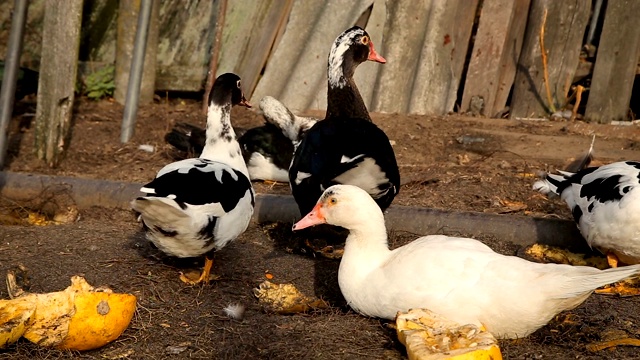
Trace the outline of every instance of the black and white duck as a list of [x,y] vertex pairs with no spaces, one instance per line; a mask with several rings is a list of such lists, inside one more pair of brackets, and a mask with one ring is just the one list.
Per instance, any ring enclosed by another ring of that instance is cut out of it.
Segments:
[[378,55],[368,33],[357,25],[338,35],[331,48],[328,60],[328,92],[326,116],[307,131],[296,151],[289,172],[289,180],[293,195],[302,214],[308,213],[326,188],[336,184],[348,184],[357,186],[369,193],[382,210],[386,209],[399,191],[400,177],[394,151],[386,134],[372,122],[367,109],[354,81],[353,76],[357,66],[367,60],[382,63],[387,62],[382,56]]
[[559,174],[548,174],[542,179],[533,184],[533,189],[546,195],[556,194],[567,204],[580,231],[590,247],[597,249],[607,256],[608,262],[611,267],[617,267],[620,263],[627,264],[640,264],[640,162],[634,161],[622,161],[601,166],[582,169],[575,173],[567,172],[559,172]]
[[[240,144],[244,160],[247,164],[250,180],[261,180],[281,182],[285,183],[289,181],[288,170],[292,160],[295,145],[299,143],[301,137],[317,120],[313,118],[296,116],[283,104],[273,97],[267,96],[261,100],[259,106],[266,121],[264,125],[249,129],[235,129],[240,136],[238,140]],[[177,123],[170,132],[166,134],[165,141],[177,149],[197,156],[201,153],[205,143],[205,130],[196,126],[186,123]]]
[[182,160],[167,165],[160,170],[155,179],[140,189],[147,195],[133,200],[130,206],[139,213],[148,239],[163,252],[176,257],[195,257],[205,255],[205,263],[204,270],[198,278],[190,278],[181,273],[181,281],[192,284],[208,281],[213,263],[213,253],[223,247],[243,233],[247,228],[252,215],[255,203],[255,196],[246,166],[234,131],[231,125],[230,116],[232,106],[237,105],[250,107],[242,92],[240,78],[234,74],[228,73],[219,76],[214,83],[209,100],[206,134],[206,141],[200,157]]

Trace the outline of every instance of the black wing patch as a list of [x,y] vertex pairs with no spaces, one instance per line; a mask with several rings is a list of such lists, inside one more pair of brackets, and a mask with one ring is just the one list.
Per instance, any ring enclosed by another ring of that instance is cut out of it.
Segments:
[[[293,194],[302,212],[306,213],[311,209],[322,193],[321,186],[325,189],[335,184],[334,179],[341,174],[358,165],[365,158],[372,158],[384,173],[389,181],[390,185],[381,184],[382,190],[393,187],[398,189],[400,184],[400,176],[394,152],[388,138],[384,132],[374,124],[365,119],[355,118],[337,118],[319,121],[308,131],[296,152],[289,174]],[[391,192],[383,199],[375,199],[384,210],[391,202],[396,192]],[[308,173],[312,175],[297,184],[296,178],[299,172]],[[354,158],[359,155],[363,155],[362,159],[346,163],[341,162],[343,156]]]
[[[173,194],[177,203],[183,208],[185,204],[200,205],[215,203],[220,203],[225,212],[231,211],[251,187],[250,181],[243,173],[220,164],[220,169],[216,171],[202,171],[203,168],[218,163],[200,159],[201,163],[194,164],[185,174],[176,170],[166,173],[150,182],[145,187],[154,189],[155,193],[148,196],[168,197]],[[222,173],[220,182],[216,177],[216,172]],[[233,179],[231,171],[236,175],[237,179]],[[255,200],[251,192],[253,206]]]

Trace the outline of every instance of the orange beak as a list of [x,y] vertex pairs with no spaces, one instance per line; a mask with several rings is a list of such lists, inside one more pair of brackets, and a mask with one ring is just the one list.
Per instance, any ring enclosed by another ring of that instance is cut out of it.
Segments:
[[308,214],[299,221],[293,225],[292,230],[296,231],[297,230],[301,230],[313,226],[320,224],[325,224],[326,220],[324,216],[321,211],[322,203],[317,203],[310,213]]
[[369,55],[367,60],[372,61],[378,62],[383,64],[386,63],[386,59],[377,53],[375,49],[372,41],[370,39],[369,44],[370,50]]
[[251,108],[252,106],[247,100],[244,95],[245,94],[242,94],[242,98],[239,104],[237,105],[248,107],[246,108]]

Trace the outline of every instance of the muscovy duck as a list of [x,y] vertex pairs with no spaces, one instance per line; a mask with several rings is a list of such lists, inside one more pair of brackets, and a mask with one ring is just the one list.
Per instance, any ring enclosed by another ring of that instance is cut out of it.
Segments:
[[533,184],[533,189],[546,195],[553,194],[559,195],[567,204],[580,231],[590,247],[597,249],[606,255],[610,266],[615,268],[619,263],[630,264],[640,264],[640,162],[632,161],[623,161],[596,167],[586,168],[575,173],[563,172],[557,174],[547,174],[544,179],[538,181]]
[[193,257],[205,255],[205,269],[197,279],[189,278],[182,273],[180,279],[190,285],[208,281],[213,261],[213,253],[222,248],[245,231],[251,218],[255,203],[255,196],[245,163],[230,120],[230,113],[233,105],[250,106],[242,93],[240,78],[231,72],[218,76],[214,83],[209,100],[207,120],[206,143],[199,158],[187,159],[168,164],[159,171],[155,179],[140,189],[147,195],[133,200],[130,206],[139,213],[144,226],[147,238],[162,251],[175,257]]
[[366,107],[353,79],[356,66],[367,60],[385,63],[385,59],[377,53],[367,32],[355,25],[338,36],[331,48],[328,60],[328,92],[326,116],[307,131],[296,151],[289,172],[289,180],[293,195],[302,214],[309,212],[325,188],[335,184],[349,184],[359,186],[368,192],[383,210],[389,206],[400,188],[400,176],[393,149],[386,134],[372,122]]
[[[238,140],[240,144],[243,156],[248,168],[250,179],[283,182],[289,182],[288,171],[293,156],[294,146],[298,144],[301,137],[317,120],[313,118],[297,116],[275,98],[267,96],[262,99],[259,105],[266,121],[264,125],[246,130],[235,128],[240,136]],[[197,156],[201,153],[205,143],[205,130],[187,123],[176,123],[172,130],[165,135],[165,141],[179,150]]]
[[347,185],[335,185],[326,190],[310,213],[293,226],[293,231],[324,223],[341,226],[349,230],[338,273],[338,282],[341,291],[351,308],[365,315],[393,320],[398,312],[415,308],[426,308],[460,324],[472,324],[482,326],[498,338],[518,338],[525,337],[546,324],[558,313],[578,306],[598,287],[639,274],[640,265],[602,270],[593,267],[535,263],[517,257],[498,254],[477,240],[439,235],[426,236],[393,250],[389,249],[383,213],[369,195],[358,187]]

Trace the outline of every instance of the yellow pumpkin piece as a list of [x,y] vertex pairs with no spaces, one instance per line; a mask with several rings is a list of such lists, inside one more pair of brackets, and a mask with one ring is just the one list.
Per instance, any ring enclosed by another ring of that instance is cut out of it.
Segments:
[[496,340],[492,334],[471,324],[461,325],[425,309],[412,309],[405,313],[399,312],[396,318],[397,335],[399,339],[406,347],[409,360],[443,360],[447,359],[458,360],[501,360],[502,356]]
[[22,297],[32,299],[36,304],[36,310],[33,317],[27,324],[27,329],[23,336],[30,341],[42,346],[73,350],[89,350],[103,346],[116,339],[128,326],[134,314],[136,305],[136,296],[129,294],[119,294],[107,289],[94,289],[83,277],[76,276],[72,277],[72,285],[63,291],[44,294],[29,294]]
[[45,226],[50,224],[51,222],[47,220],[46,216],[42,214],[35,212],[29,212],[27,222],[28,224],[38,226]]
[[102,292],[89,292],[76,295],[75,300],[75,313],[71,319],[67,336],[56,347],[62,349],[81,350],[89,350],[101,347],[117,339],[128,326],[134,314],[136,305],[136,296],[129,294],[122,294]]
[[260,284],[258,288],[254,289],[254,294],[262,305],[270,311],[282,314],[291,314],[305,312],[314,309],[324,308],[328,307],[327,303],[320,299],[313,297],[309,297],[300,292],[293,284],[274,284],[267,280]]
[[23,299],[7,300],[0,300],[0,349],[4,348],[18,340],[25,333],[26,324],[32,317],[35,311],[36,305],[31,299],[21,298]]
[[536,243],[526,248],[525,254],[540,262],[549,262],[561,264],[567,264],[575,266],[591,266],[602,270],[609,267],[606,257],[602,256],[588,256],[584,254],[574,253],[564,249],[543,244]]
[[36,310],[33,316],[27,325],[27,328],[23,336],[28,340],[39,345],[47,347],[53,346],[61,342],[67,334],[68,324],[70,319],[74,312],[73,299],[72,294],[66,291],[55,292],[43,294],[28,294],[21,298],[32,299],[36,305]]

